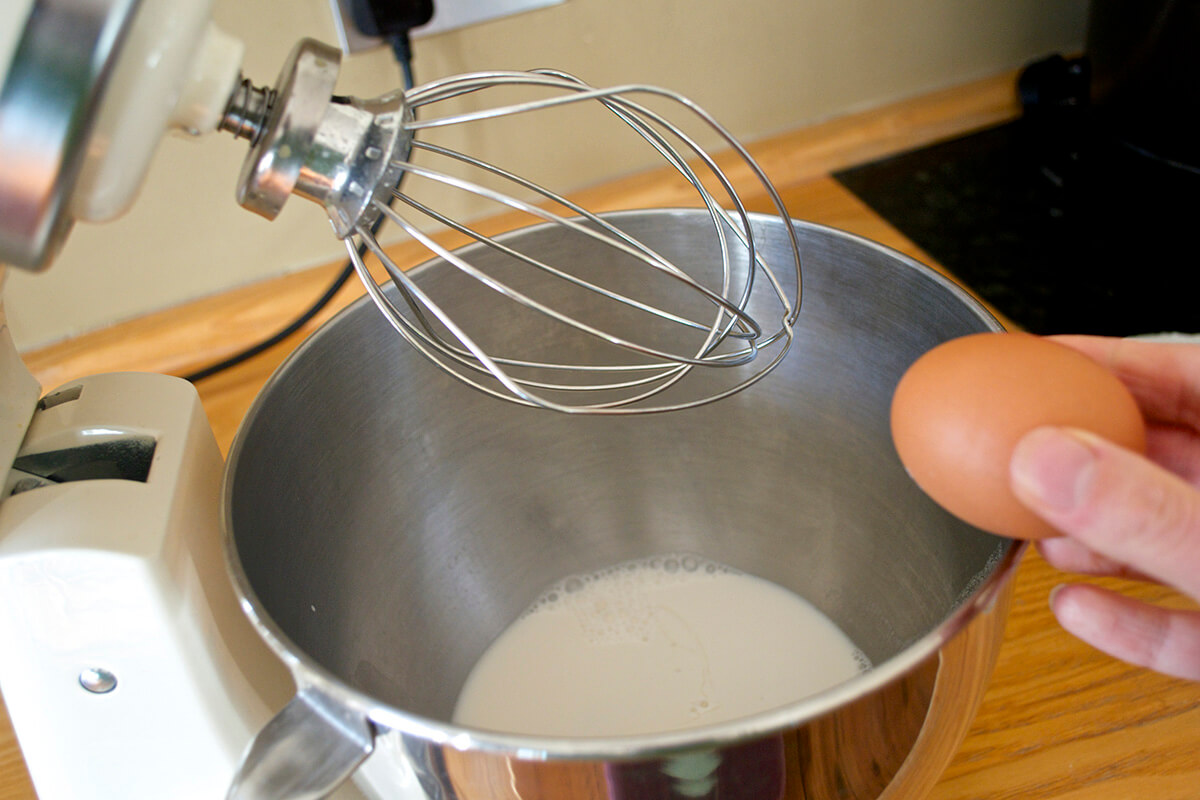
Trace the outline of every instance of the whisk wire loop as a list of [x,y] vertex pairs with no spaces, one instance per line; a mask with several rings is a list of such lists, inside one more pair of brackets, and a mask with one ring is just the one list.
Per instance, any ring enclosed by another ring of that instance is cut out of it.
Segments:
[[[582,220],[565,217],[507,194],[499,193],[474,183],[403,162],[402,168],[411,174],[435,180],[475,194],[538,217],[544,221],[560,224],[627,254],[637,257],[644,263],[706,297],[737,321],[748,337],[758,338],[763,334],[755,320],[744,312],[744,303],[737,304],[701,284],[677,266],[641,243],[620,231],[600,217],[543,188],[522,179],[521,184],[580,213]],[[397,198],[457,231],[562,279],[632,307],[639,308],[663,319],[706,330],[712,327],[691,321],[599,286],[500,244],[491,238],[475,232],[411,198],[397,191]],[[503,293],[507,294],[499,284],[489,282],[485,275],[456,258],[453,263]],[[380,204],[379,210],[401,224],[395,211]],[[570,325],[570,322],[552,309],[545,309],[548,314]],[[722,247],[722,259],[729,259],[727,249]],[[726,263],[723,273],[730,271]],[[584,222],[597,226],[595,230]]]
[[[723,230],[716,217],[726,213],[706,190],[694,171],[653,127],[620,106],[627,105],[632,109],[640,109],[646,116],[652,113],[630,103],[620,104],[609,98],[603,98],[602,102],[654,147],[698,192],[714,218],[714,225],[720,238],[719,247],[723,260],[729,257]],[[535,192],[584,216],[588,216],[594,223],[602,226],[611,233],[650,254],[650,250],[610,225],[601,221],[580,206],[524,178],[467,155],[421,142],[413,142],[416,147],[467,163],[473,167],[502,177],[521,187]],[[657,121],[684,141],[698,155],[707,160],[707,154],[678,129],[659,116],[652,115]],[[747,280],[737,305],[743,308],[752,289],[754,270],[748,270]],[[739,234],[739,229],[726,219],[725,221],[748,249],[751,259],[755,257],[752,241]],[[720,298],[727,296],[729,291],[727,280],[730,273],[727,263],[721,273],[726,280],[721,287]],[[740,205],[740,201],[730,185],[725,181],[725,187],[734,201]],[[743,229],[749,228],[744,208],[739,208]],[[761,329],[732,335],[760,337]],[[733,313],[729,321],[744,322],[744,317]],[[708,159],[708,166],[718,175],[717,166]],[[708,291],[689,279],[693,288],[703,291]],[[725,328],[720,334],[730,336],[730,328]],[[667,267],[674,267],[668,262],[657,261]]]
[[[781,197],[746,149],[707,112],[680,94],[652,86],[629,85],[598,89],[558,70],[494,71],[455,76],[412,89],[403,97],[410,110],[500,87],[557,92],[549,97],[434,117],[406,118],[405,129],[415,134],[578,103],[596,102],[646,143],[692,187],[711,220],[714,242],[705,249],[704,266],[720,277],[710,284],[679,264],[679,256],[655,252],[619,226],[619,219],[597,214],[546,186],[486,161],[416,137],[410,141],[416,155],[390,163],[406,177],[471,195],[533,217],[562,231],[572,253],[598,247],[611,256],[588,255],[584,260],[608,264],[599,278],[570,269],[538,253],[524,251],[524,236],[491,237],[416,198],[409,184],[394,194],[417,219],[376,199],[371,206],[460,274],[563,330],[598,342],[596,346],[564,345],[559,355],[517,358],[508,348],[470,333],[443,310],[416,279],[397,268],[361,221],[347,238],[347,249],[371,298],[405,340],[444,371],[481,392],[517,403],[569,413],[620,414],[661,412],[694,407],[728,397],[762,380],[785,356],[794,339],[793,328],[800,308],[801,266],[798,238],[789,224],[794,289],[786,287],[757,249],[752,218],[728,175],[709,152],[675,122],[631,97],[649,95],[683,107],[748,167],[781,217],[787,215]],[[534,296],[546,281],[521,279],[520,287],[490,270],[497,260],[506,276],[517,266],[608,307],[626,309],[596,324],[561,306],[563,289],[551,303]],[[665,298],[680,307],[668,308],[659,286],[652,298],[641,296],[642,283],[625,274],[633,263],[679,287]],[[709,367],[733,368],[735,377],[714,389],[708,377],[698,394],[680,393],[685,378]],[[503,182],[504,191],[416,162],[422,153]],[[374,283],[352,240],[360,241],[385,267],[400,299]],[[430,222],[468,238],[484,249],[451,250],[426,230]],[[556,333],[537,336],[538,349],[552,354],[568,337]],[[759,320],[763,304],[776,307],[778,327],[766,332]],[[726,210],[704,183],[711,177],[730,201]],[[635,320],[642,315],[668,328],[651,330]],[[670,328],[691,331],[695,338],[663,333]],[[598,355],[598,348],[609,348],[620,357]],[[759,292],[756,276],[765,276],[765,289]],[[699,319],[696,309],[705,309],[707,321]]]
[[[707,326],[687,318],[571,274],[541,260],[533,258],[491,237],[486,236],[422,203],[397,191],[396,197],[412,208],[452,229],[511,257],[522,261],[557,278],[596,293],[623,305],[634,308],[684,326],[706,330]],[[638,243],[602,219],[583,213],[625,243],[635,247]],[[749,338],[757,336],[762,332],[745,329],[746,323],[754,323],[750,317],[740,321],[743,330],[731,335]],[[690,283],[695,283],[683,273],[679,273],[682,279]],[[676,268],[669,262],[663,262],[663,268]]]
[[[390,275],[405,295],[432,313],[469,352],[470,357],[464,358],[460,349],[449,347],[439,336],[431,336],[415,328],[388,299],[382,288],[373,281],[365,264],[347,239],[347,248],[359,277],[363,280],[372,299],[403,338],[427,358],[471,387],[494,397],[533,407],[539,407],[566,413],[646,413],[645,410],[622,408],[653,396],[682,378],[692,367],[688,365],[639,365],[635,368],[656,370],[655,374],[639,379],[595,385],[560,384],[513,378],[502,366],[548,367],[553,365],[493,358],[460,329],[451,316],[447,314],[406,274],[392,265],[374,238],[368,236],[364,240],[371,252],[385,264]],[[651,389],[640,394],[605,403],[580,405],[559,403],[530,389],[566,392],[622,391],[649,385],[657,384]],[[462,367],[486,373],[494,377],[507,393],[468,377]],[[614,366],[601,366],[592,369],[622,370]],[[429,240],[435,252],[442,248]],[[560,369],[580,369],[563,365]]]
[[[700,158],[734,203],[742,224],[748,229],[746,211],[734,187],[708,153],[678,127],[653,111],[628,99],[629,94],[641,92],[667,98],[682,105],[698,116],[730,145],[740,147],[736,139],[703,109],[678,93],[652,86],[631,85],[604,89],[594,89],[576,77],[554,70],[535,70],[529,73],[517,72],[474,73],[447,79],[433,97],[437,99],[480,91],[493,85],[495,80],[507,81],[509,85],[522,84],[572,90],[577,93],[480,111],[411,122],[407,128],[414,131],[507,116],[593,100],[598,100],[652,145],[698,192],[703,202],[715,213],[724,213],[684,159],[646,120],[652,121],[675,136],[696,156]],[[458,154],[453,155],[485,170],[494,171],[495,166]],[[745,302],[753,286],[754,270],[749,270],[741,303]],[[742,244],[749,248],[749,258],[755,259],[753,239],[742,237]],[[418,105],[434,101],[410,98],[411,103]],[[508,175],[518,183],[523,179]]]

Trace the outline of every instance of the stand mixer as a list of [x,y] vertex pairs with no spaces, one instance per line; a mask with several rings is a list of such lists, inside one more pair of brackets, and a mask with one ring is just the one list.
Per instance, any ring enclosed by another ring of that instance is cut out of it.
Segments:
[[[108,222],[131,205],[163,131],[228,132],[251,143],[237,187],[238,200],[249,209],[272,218],[292,193],[322,204],[375,304],[405,339],[454,377],[500,399],[572,413],[645,413],[702,405],[746,388],[768,374],[786,355],[799,306],[800,248],[792,231],[789,295],[755,245],[749,220],[730,179],[692,135],[650,105],[661,100],[683,112],[739,159],[787,218],[780,197],[743,147],[700,108],[676,94],[641,85],[598,90],[557,71],[483,73],[456,77],[366,101],[333,95],[340,53],[314,40],[298,44],[274,88],[257,87],[240,75],[242,44],[210,23],[210,0],[17,0],[0,13],[0,262],[32,270],[47,267],[76,221]],[[217,538],[221,459],[193,388],[171,377],[148,375],[93,376],[44,395],[15,352],[0,303],[0,464],[13,465],[0,500],[0,681],[27,762],[41,798],[213,796],[224,791],[248,741],[292,691],[290,678],[240,613]],[[557,192],[424,139],[424,132],[587,101],[661,155],[693,189],[712,220],[713,271],[672,263]],[[570,349],[527,356],[498,343],[480,320],[452,320],[393,264],[375,240],[373,226],[382,215],[513,308],[492,316],[527,315],[525,340],[537,342],[547,325],[611,344],[611,360],[572,363]],[[678,285],[679,307],[653,307],[605,288],[603,278],[528,257],[396,188],[401,180],[430,182],[570,231],[574,248],[605,247],[614,270],[644,269],[647,279]],[[481,274],[467,257],[448,251],[431,227],[448,230],[511,257],[501,274]],[[508,281],[513,270],[569,283],[580,295],[569,309],[552,308]],[[514,88],[534,93],[493,107],[425,119],[429,104]],[[628,319],[609,329],[588,322],[588,303],[623,305]],[[357,247],[361,243],[383,263],[396,291],[377,287]],[[745,313],[750,297],[774,297],[777,316],[766,324]],[[724,377],[690,394],[683,379],[699,367]],[[285,796],[290,789],[244,784],[239,797]],[[447,170],[431,169],[420,157],[452,161]]]
[[[375,303],[401,335],[439,367],[475,388],[503,399],[573,413],[646,413],[701,405],[739,391],[767,375],[786,355],[799,306],[800,245],[792,238],[787,291],[756,245],[745,208],[725,171],[698,140],[701,135],[715,140],[737,158],[735,166],[762,185],[781,219],[788,216],[779,195],[743,146],[705,111],[678,93],[642,84],[597,89],[558,70],[494,71],[455,76],[369,100],[334,95],[340,51],[310,39],[297,44],[273,88],[258,87],[239,75],[241,45],[208,22],[195,2],[185,14],[158,2],[109,3],[102,24],[78,37],[94,39],[96,55],[77,64],[56,62],[62,38],[77,38],[69,0],[49,0],[36,6],[8,70],[0,129],[0,151],[22,170],[12,170],[0,188],[6,212],[0,230],[0,260],[34,269],[48,263],[75,220],[106,221],[130,204],[164,128],[203,134],[223,129],[252,144],[237,184],[237,199],[246,208],[272,220],[293,193],[322,205]],[[590,137],[630,136],[659,155],[689,185],[713,222],[712,263],[674,264],[557,191],[436,141],[437,132],[515,117],[522,119],[586,103],[601,117],[586,124]],[[381,216],[495,294],[495,304],[468,320],[454,319],[403,275],[374,238]],[[517,214],[520,223],[545,222],[561,226],[569,242],[560,261],[546,264],[474,229],[438,204],[447,193]],[[671,304],[655,306],[612,289],[622,274],[637,270],[648,284],[666,280],[674,289]],[[502,268],[485,272],[467,255],[451,254],[438,231],[457,234],[510,257]],[[558,338],[565,353],[532,355],[538,347],[497,343],[493,329],[511,326],[516,314],[531,344]],[[578,296],[551,308],[520,277],[531,270],[542,283],[567,282]],[[587,275],[574,271],[572,255],[595,247],[604,250],[609,274]],[[607,342],[612,355],[582,363],[569,357],[575,336]],[[698,366],[724,373],[721,386],[689,394],[684,379]],[[399,294],[397,301],[377,287],[361,257],[367,250],[379,259]],[[775,319],[755,320],[745,311],[756,290],[775,299]],[[469,98],[499,101],[426,118],[429,110]],[[606,322],[612,302],[627,309],[618,323]]]

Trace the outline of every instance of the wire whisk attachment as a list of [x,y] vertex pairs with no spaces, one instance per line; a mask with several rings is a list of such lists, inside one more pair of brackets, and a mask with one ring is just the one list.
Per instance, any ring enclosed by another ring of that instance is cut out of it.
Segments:
[[[374,304],[403,338],[442,370],[479,391],[516,403],[569,413],[620,414],[661,412],[699,406],[735,394],[765,377],[787,354],[800,308],[801,260],[798,238],[789,223],[789,264],[768,265],[756,240],[756,215],[748,212],[731,178],[701,139],[712,142],[762,189],[777,217],[788,218],[782,198],[747,150],[707,112],[678,93],[642,84],[599,89],[556,70],[480,72],[449,77],[370,101],[332,97],[332,77],[304,66],[313,50],[336,65],[336,51],[314,42],[302,42],[285,72],[239,185],[239,200],[270,217],[290,192],[323,204]],[[509,119],[531,126],[567,107],[589,107],[592,119],[571,118],[562,145],[587,158],[597,145],[624,135],[639,151],[632,169],[645,170],[647,148],[690,193],[689,208],[657,215],[597,213],[540,181],[469,154],[457,140],[515,134]],[[433,253],[433,261],[409,273],[398,268],[373,233],[383,218]],[[695,226],[681,226],[679,240],[653,250],[639,239],[638,225],[667,225],[677,215],[705,215],[707,236],[695,236]],[[443,207],[485,209],[484,220],[503,210],[506,221],[537,224],[495,237]],[[465,293],[479,301],[470,319],[450,318],[438,299]],[[359,254],[361,244],[382,263],[391,283],[378,286]],[[288,114],[289,107],[312,106],[323,94],[325,109]],[[277,155],[283,139],[292,161]],[[438,104],[456,109],[438,116]]]

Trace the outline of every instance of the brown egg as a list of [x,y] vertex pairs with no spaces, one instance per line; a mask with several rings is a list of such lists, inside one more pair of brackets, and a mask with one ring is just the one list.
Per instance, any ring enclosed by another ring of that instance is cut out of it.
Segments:
[[1088,357],[1064,345],[1032,335],[1020,333],[985,333],[970,335],[941,344],[920,357],[903,376],[895,392],[891,410],[892,435],[899,457],[916,483],[941,506],[963,520],[985,530],[1015,538],[1034,539],[1057,535],[1057,531],[1022,505],[1010,490],[1009,463],[1016,444],[1027,432],[1044,425],[1067,426],[1090,431],[1125,447],[1145,452],[1145,426],[1132,395],[1116,377]]

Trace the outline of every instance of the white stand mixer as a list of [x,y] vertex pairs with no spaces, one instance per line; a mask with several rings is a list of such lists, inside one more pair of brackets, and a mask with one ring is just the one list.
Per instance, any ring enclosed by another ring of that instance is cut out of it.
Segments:
[[[219,797],[223,794],[243,749],[273,711],[266,698],[286,699],[291,683],[287,673],[244,620],[226,576],[217,516],[222,460],[195,391],[186,382],[159,375],[129,373],[91,376],[49,394],[37,405],[0,505],[0,684],[40,798],[133,797],[172,796]],[[117,477],[126,468],[146,477]]]
[[[0,686],[38,795],[42,800],[99,798],[222,797],[249,741],[293,693],[291,677],[242,615],[226,571],[218,520],[222,459],[195,390],[185,380],[149,374],[98,375],[73,382],[45,396],[17,355],[0,301],[0,463],[6,470],[0,510]],[[239,75],[242,45],[209,23],[210,0],[103,0],[7,0],[0,9],[0,84],[5,90],[0,136],[3,182],[0,261],[34,268],[47,264],[75,220],[104,221],[122,212],[132,200],[164,129],[214,131]]]

